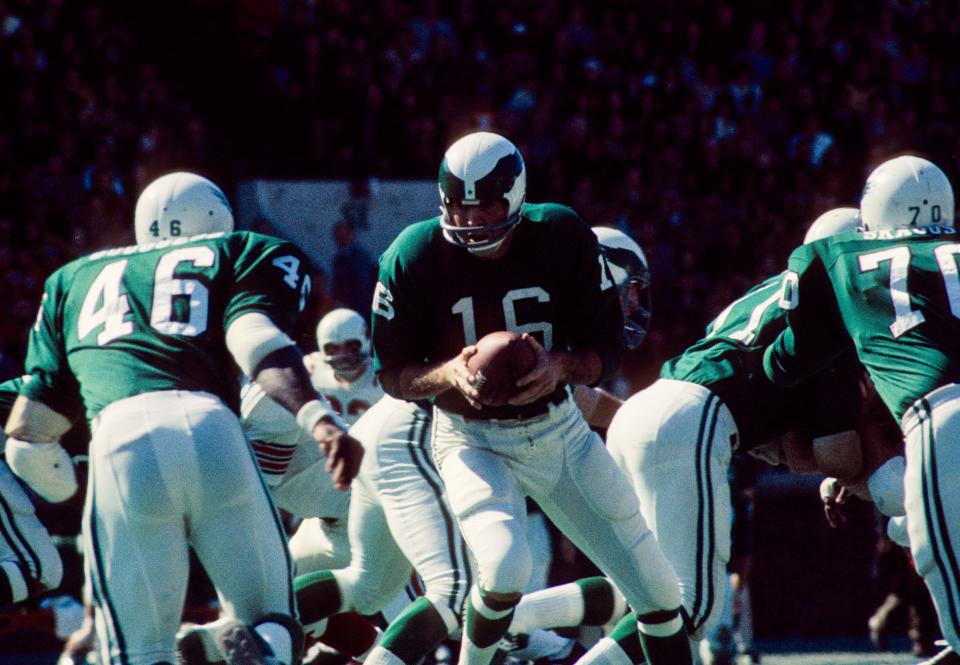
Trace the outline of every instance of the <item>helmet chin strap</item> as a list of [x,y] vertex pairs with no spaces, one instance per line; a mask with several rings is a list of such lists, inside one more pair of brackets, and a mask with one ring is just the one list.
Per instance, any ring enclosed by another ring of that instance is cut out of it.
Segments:
[[367,366],[367,362],[365,359],[364,361],[355,366],[349,367],[350,368],[338,369],[334,368],[333,370],[335,377],[344,382],[351,383],[361,377],[366,372]]
[[491,244],[480,247],[475,247],[467,245],[467,250],[472,254],[480,258],[486,258],[495,254],[500,249],[503,244],[512,234],[512,230],[495,242]]

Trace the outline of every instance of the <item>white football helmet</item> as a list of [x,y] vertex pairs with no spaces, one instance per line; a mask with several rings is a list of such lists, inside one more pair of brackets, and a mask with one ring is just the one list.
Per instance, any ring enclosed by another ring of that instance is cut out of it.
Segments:
[[905,226],[954,226],[954,198],[951,184],[941,169],[928,160],[914,156],[906,155],[889,160],[877,167],[866,180],[860,204],[861,220],[864,230],[873,231],[887,230]]
[[187,237],[205,233],[234,231],[234,220],[230,204],[221,189],[211,181],[201,176],[186,172],[176,172],[158,178],[145,188],[137,202],[135,212],[135,235],[138,245],[178,237]]
[[860,212],[858,208],[840,207],[828,211],[820,215],[809,227],[804,238],[803,244],[809,244],[817,240],[850,231],[857,231],[860,227]]
[[[448,148],[441,163],[438,179],[441,206],[441,225],[445,239],[480,256],[491,254],[497,250],[518,223],[526,192],[526,173],[522,156],[514,144],[498,134],[487,132],[475,132],[462,137]],[[501,198],[508,203],[507,217],[502,221],[485,227],[460,227],[453,225],[446,205],[452,202],[470,206]]]
[[650,285],[650,273],[647,260],[641,248],[631,237],[619,230],[607,227],[592,227],[618,290],[624,321],[624,343],[627,348],[634,349],[640,345],[645,337],[649,328],[652,314],[652,303]]
[[370,346],[366,321],[360,314],[348,308],[339,308],[331,311],[322,318],[318,324],[316,332],[318,346],[322,361],[332,367],[336,373],[349,374],[359,369],[367,363],[370,356]]

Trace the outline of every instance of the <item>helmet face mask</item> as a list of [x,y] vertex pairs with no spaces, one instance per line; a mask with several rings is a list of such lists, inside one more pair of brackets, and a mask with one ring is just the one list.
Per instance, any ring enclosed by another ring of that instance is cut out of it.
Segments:
[[916,156],[904,155],[887,161],[876,168],[867,179],[861,199],[860,210],[863,229],[867,231],[881,231],[894,229],[899,227],[954,226],[954,199],[952,187],[942,170],[930,161]]
[[335,372],[350,375],[366,365],[367,356],[363,352],[363,342],[357,338],[341,343],[330,342],[324,345],[322,349],[323,361],[331,367]]
[[[441,215],[440,223],[446,240],[482,257],[495,254],[518,224],[526,190],[525,166],[517,148],[504,137],[488,132],[476,132],[460,139],[448,149],[441,164],[438,179]],[[487,218],[483,224],[462,224],[470,216]],[[499,213],[494,215],[492,209],[496,205]],[[502,203],[506,206],[505,214],[501,211]],[[454,224],[454,217],[458,218],[461,224]]]
[[320,320],[317,327],[317,341],[322,361],[333,369],[334,373],[341,377],[352,378],[359,374],[367,366],[370,356],[370,347],[366,321],[355,311],[343,307],[331,311]]
[[649,287],[649,272],[643,277],[630,277],[624,287],[618,287],[624,321],[624,332],[623,336],[625,345],[628,349],[636,349],[641,345],[648,331],[652,314],[652,304],[651,291]]
[[135,211],[135,235],[138,245],[181,237],[189,237],[204,233],[231,232],[234,228],[234,220],[230,205],[221,189],[211,181],[198,175],[186,172],[176,172],[158,178],[145,188],[138,199]]
[[624,321],[623,342],[628,349],[637,349],[645,338],[650,326],[652,315],[652,293],[650,287],[650,272],[646,258],[642,250],[633,239],[621,231],[606,227],[594,227],[593,230],[598,239],[600,247],[618,291]]

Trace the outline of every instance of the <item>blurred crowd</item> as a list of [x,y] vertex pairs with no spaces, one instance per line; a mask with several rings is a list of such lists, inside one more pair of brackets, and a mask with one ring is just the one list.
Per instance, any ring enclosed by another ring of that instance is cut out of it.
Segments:
[[709,318],[752,283],[779,270],[809,221],[830,207],[856,204],[864,176],[881,160],[904,150],[928,156],[954,178],[958,170],[957,131],[951,115],[960,100],[960,79],[950,57],[960,36],[960,5],[946,0],[879,0],[865,3],[819,0],[639,3],[631,0],[464,0],[453,4],[427,0],[167,0],[155,3],[0,0],[0,282],[10,298],[0,333],[0,377],[16,375],[44,277],[69,258],[101,246],[131,242],[132,203],[147,180],[176,167],[198,171],[230,188],[243,178],[434,178],[445,146],[464,132],[485,127],[505,134],[520,146],[528,164],[529,200],[569,203],[591,223],[613,225],[632,232],[648,253],[653,271],[655,315],[651,335],[633,363],[635,385],[649,382],[663,360],[697,338]]

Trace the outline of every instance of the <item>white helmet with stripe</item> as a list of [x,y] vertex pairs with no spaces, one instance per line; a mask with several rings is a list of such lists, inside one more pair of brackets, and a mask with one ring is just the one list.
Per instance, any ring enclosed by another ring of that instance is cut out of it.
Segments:
[[644,253],[638,244],[627,234],[614,228],[598,226],[593,228],[619,294],[624,321],[623,342],[628,349],[638,348],[645,337],[649,328],[652,314],[652,304],[649,266]]
[[370,356],[370,347],[367,324],[363,317],[355,311],[347,308],[339,308],[331,311],[322,318],[318,324],[316,332],[318,346],[322,361],[330,366],[337,372],[349,374],[367,363]]
[[[502,136],[489,132],[475,132],[462,137],[448,148],[441,163],[438,179],[440,197],[441,221],[444,237],[450,242],[479,255],[487,255],[495,252],[506,239],[520,220],[520,214],[526,193],[526,173],[522,156],[514,144]],[[503,220],[484,227],[478,233],[478,227],[461,227],[453,225],[447,207],[452,201],[467,207],[500,199],[506,200],[508,212]]]

